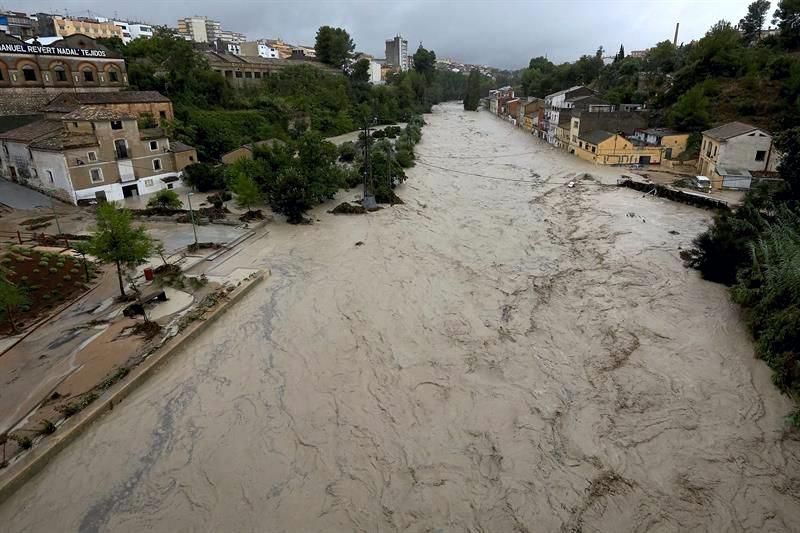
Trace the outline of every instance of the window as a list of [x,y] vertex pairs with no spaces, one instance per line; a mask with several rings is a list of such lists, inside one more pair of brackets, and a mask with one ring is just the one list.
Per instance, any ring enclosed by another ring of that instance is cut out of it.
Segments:
[[37,81],[36,71],[31,67],[29,66],[25,66],[27,67],[23,67],[23,76],[25,81]]
[[145,186],[148,187],[152,187],[153,185],[153,179],[145,179],[144,182]]
[[0,81],[3,81],[4,79],[3,71],[4,70],[0,69]]
[[88,152],[87,153],[87,159],[90,161],[97,161],[97,159],[96,152],[92,151]]
[[90,178],[92,183],[96,183],[103,182],[103,179],[102,170],[98,168],[94,168],[90,170]]
[[51,184],[54,183],[54,176],[52,171],[50,170],[46,170],[46,174]]
[[593,146],[591,149],[592,153],[595,153],[596,151],[596,147]]
[[252,79],[252,72],[247,71],[246,73],[245,71],[245,78]]
[[94,73],[93,71],[89,69],[85,69],[84,71],[83,69],[83,78],[85,82],[94,82]]
[[149,142],[149,147],[150,151],[156,151],[158,148],[158,142],[154,140],[153,140]]
[[261,72],[255,72],[254,75],[255,78],[261,78]]
[[128,157],[127,142],[123,139],[116,139],[114,142],[117,159],[127,159]]
[[153,159],[152,163],[154,171],[155,170],[160,170],[162,169],[161,160],[159,159]]
[[238,78],[242,78],[242,72],[240,71],[236,71],[235,73],[235,77]]
[[715,146],[714,145],[714,150],[713,155],[716,156],[717,154],[717,148],[719,147]]
[[118,74],[116,70],[110,70],[109,73],[109,80],[112,82],[118,82],[119,80]]
[[166,112],[164,110],[160,110],[162,111],[159,111],[159,115],[161,119],[166,119]]
[[192,162],[194,161],[194,156],[189,155],[191,156],[189,156],[189,161],[193,161]]
[[760,162],[765,160],[766,155],[766,151],[762,150],[758,150],[757,152],[756,150],[755,160]]
[[78,128],[78,123],[76,122],[72,122],[72,126],[75,128]]
[[123,126],[122,121],[118,120],[114,120],[110,122],[111,126],[111,130],[119,130],[123,129]]
[[62,67],[58,67],[54,68],[55,80],[60,82],[64,82],[68,81],[67,79],[67,75],[65,69]]

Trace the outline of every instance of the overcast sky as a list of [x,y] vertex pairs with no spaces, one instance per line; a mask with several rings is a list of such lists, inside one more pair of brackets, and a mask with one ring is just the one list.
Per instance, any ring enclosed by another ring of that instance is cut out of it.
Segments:
[[322,25],[340,26],[347,29],[356,42],[357,50],[384,57],[384,40],[399,33],[409,41],[410,52],[421,42],[439,56],[504,68],[518,68],[526,65],[532,56],[545,55],[555,62],[571,61],[583,54],[592,53],[601,45],[609,52],[615,52],[622,43],[627,51],[646,48],[661,40],[672,39],[676,22],[680,22],[679,42],[687,42],[702,36],[711,25],[722,18],[736,23],[745,13],[750,0],[563,0],[493,1],[380,0],[364,1],[305,0],[286,1],[244,0],[196,0],[192,1],[160,0],[0,0],[0,7],[16,11],[61,13],[66,9],[72,15],[92,15],[138,19],[149,23],[175,26],[178,18],[193,15],[203,15],[221,21],[224,29],[243,32],[250,38],[282,38],[290,43],[313,45],[317,28]]

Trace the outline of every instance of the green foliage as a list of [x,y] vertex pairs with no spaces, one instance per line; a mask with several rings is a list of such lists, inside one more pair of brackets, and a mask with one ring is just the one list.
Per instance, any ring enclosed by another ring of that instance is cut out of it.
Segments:
[[183,205],[182,202],[178,195],[175,191],[168,189],[163,189],[159,191],[148,201],[147,206],[149,208],[182,209]]
[[28,302],[27,298],[23,290],[0,275],[0,307],[4,312],[13,332],[17,332],[17,327],[14,315],[17,309]]
[[774,14],[773,23],[777,23],[777,25],[780,30],[780,39],[784,46],[788,48],[794,49],[800,46],[800,0],[780,0]]
[[100,204],[97,210],[96,219],[96,228],[87,246],[87,252],[105,263],[112,263],[116,265],[121,296],[125,296],[123,277],[124,271],[145,262],[154,250],[154,244],[143,226],[134,227],[132,223],[132,217],[129,211],[111,202]]
[[693,132],[702,130],[707,128],[711,121],[710,103],[701,86],[696,86],[679,98],[677,102],[668,115],[668,120],[670,125],[680,131],[688,131]]
[[425,49],[421,43],[417,50],[413,55],[413,62],[414,70],[425,77],[430,83],[435,74],[436,55],[434,51]]
[[190,186],[195,188],[200,192],[206,192],[212,190],[225,188],[223,173],[220,169],[206,163],[195,163],[184,168],[183,180]]
[[343,68],[351,56],[356,46],[347,31],[341,28],[335,28],[328,26],[322,26],[317,31],[315,43],[315,49],[317,58],[324,63],[339,68]]
[[250,210],[254,206],[263,201],[263,196],[256,181],[249,175],[241,172],[230,184],[230,188],[234,195],[238,206]]
[[739,21],[739,28],[742,33],[742,37],[745,42],[749,44],[757,43],[761,36],[761,31],[764,25],[770,5],[770,0],[756,0],[748,6],[748,13]]
[[465,111],[476,111],[480,102],[480,73],[476,70],[473,69],[468,76],[466,92],[463,103]]
[[309,187],[306,179],[297,169],[289,167],[279,173],[274,183],[270,196],[271,204],[274,210],[287,216],[287,221],[294,224],[301,223],[304,219],[303,214],[314,205],[309,192]]

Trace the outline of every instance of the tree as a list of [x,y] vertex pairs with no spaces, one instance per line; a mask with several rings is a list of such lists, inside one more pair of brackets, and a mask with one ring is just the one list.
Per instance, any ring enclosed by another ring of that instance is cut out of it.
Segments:
[[147,203],[147,208],[181,209],[183,206],[181,199],[175,191],[168,189],[162,189],[155,194]]
[[468,78],[466,94],[464,98],[464,109],[468,111],[476,111],[478,107],[480,99],[480,73],[475,69],[470,71]]
[[5,311],[7,319],[14,333],[18,331],[14,315],[17,308],[27,303],[27,299],[23,291],[17,286],[0,275],[0,307]]
[[154,250],[154,243],[143,226],[133,227],[131,211],[119,207],[111,201],[98,206],[96,218],[96,228],[87,246],[88,253],[98,258],[102,262],[116,264],[120,293],[125,298],[125,290],[123,282],[124,273],[131,268],[144,263]]
[[748,6],[748,11],[744,18],[739,21],[739,28],[742,32],[743,38],[749,45],[759,41],[761,36],[761,32],[766,19],[770,4],[769,0],[756,0]]
[[263,200],[263,196],[256,181],[251,177],[245,174],[239,174],[236,178],[230,185],[231,190],[235,196],[236,203],[240,207],[246,208],[250,212],[252,207],[258,204]]
[[211,165],[206,163],[194,163],[184,168],[184,181],[190,186],[195,188],[200,192],[205,192],[215,189],[222,189],[225,185],[222,173],[218,169]]
[[779,174],[786,184],[787,188],[788,197],[796,202],[800,202],[800,127],[795,127],[782,132],[776,136],[775,143],[776,148],[781,152],[782,156],[778,169]]
[[621,44],[618,52],[615,57],[614,62],[616,63],[621,61],[625,59],[625,53],[623,44]]
[[339,68],[344,68],[347,64],[355,48],[355,44],[347,31],[341,28],[335,28],[328,26],[321,26],[316,34],[315,49],[317,57],[323,63]]
[[350,74],[350,79],[353,84],[360,85],[366,85],[370,80],[370,62],[366,59],[360,59],[353,64]]
[[420,42],[420,44],[417,50],[413,55],[414,70],[424,76],[429,83],[431,83],[435,73],[436,55],[434,51],[425,49]]
[[697,85],[681,96],[673,107],[669,115],[668,120],[671,126],[679,130],[691,132],[702,130],[708,127],[711,119],[710,110],[710,103],[703,90],[702,86]]
[[278,176],[270,196],[273,209],[278,212],[285,214],[289,223],[296,224],[303,221],[303,214],[312,207],[313,203],[308,192],[308,184],[303,176],[297,169],[289,167],[282,170]]
[[773,23],[777,24],[780,31],[780,35],[781,39],[787,47],[794,48],[800,46],[800,0],[780,0],[773,17]]

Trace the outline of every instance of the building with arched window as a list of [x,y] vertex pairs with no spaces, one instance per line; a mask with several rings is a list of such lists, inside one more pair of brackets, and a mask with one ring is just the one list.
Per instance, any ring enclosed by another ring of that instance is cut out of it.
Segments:
[[54,41],[45,46],[34,40],[27,43],[10,35],[0,32],[0,115],[11,115],[35,112],[62,92],[116,92],[126,87],[128,83],[125,61],[119,54],[101,45],[86,35],[76,34]]

